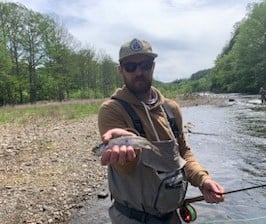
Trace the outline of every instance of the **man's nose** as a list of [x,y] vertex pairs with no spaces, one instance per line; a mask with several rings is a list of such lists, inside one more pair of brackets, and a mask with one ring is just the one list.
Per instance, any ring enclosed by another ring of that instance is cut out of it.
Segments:
[[143,75],[143,71],[140,67],[139,64],[136,69],[135,74],[138,76]]

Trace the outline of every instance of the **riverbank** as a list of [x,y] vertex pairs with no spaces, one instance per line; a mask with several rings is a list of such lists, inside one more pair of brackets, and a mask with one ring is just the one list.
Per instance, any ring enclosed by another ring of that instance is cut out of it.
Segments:
[[[90,150],[100,142],[97,124],[97,115],[93,115],[82,119],[68,120],[58,120],[55,116],[43,117],[33,116],[23,123],[14,123],[4,124],[0,126],[0,189],[1,193],[0,204],[0,224],[41,223],[70,223],[69,218],[74,210],[81,208],[87,200],[89,200],[102,191],[104,181],[106,178],[106,168],[100,165],[99,158],[94,156]],[[191,95],[189,96],[179,96],[177,99],[178,103],[183,107],[207,104],[223,104],[226,100],[207,96]]]

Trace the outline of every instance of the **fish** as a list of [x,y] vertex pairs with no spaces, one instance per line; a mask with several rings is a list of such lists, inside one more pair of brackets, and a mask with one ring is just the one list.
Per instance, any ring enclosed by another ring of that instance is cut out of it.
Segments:
[[154,152],[159,155],[160,155],[160,150],[149,141],[145,138],[140,136],[133,136],[127,135],[129,136],[122,136],[115,138],[111,139],[107,144],[103,143],[100,144],[96,146],[92,149],[93,153],[98,156],[102,156],[105,150],[110,149],[115,145],[122,146],[122,145],[131,146],[135,149],[139,149],[150,150]]

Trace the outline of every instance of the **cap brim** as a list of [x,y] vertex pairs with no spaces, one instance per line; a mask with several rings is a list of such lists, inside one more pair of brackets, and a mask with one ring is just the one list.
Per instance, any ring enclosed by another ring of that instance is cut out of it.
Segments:
[[136,52],[136,53],[128,55],[125,56],[119,59],[119,61],[120,61],[128,57],[135,55],[146,55],[153,58],[156,58],[158,55],[154,53],[142,53]]

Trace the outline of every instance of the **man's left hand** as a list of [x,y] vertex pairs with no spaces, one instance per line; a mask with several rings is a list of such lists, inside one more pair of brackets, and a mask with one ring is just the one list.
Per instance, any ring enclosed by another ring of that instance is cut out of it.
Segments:
[[203,195],[206,202],[211,203],[216,203],[223,202],[224,200],[224,188],[220,185],[211,179],[206,179],[203,184],[200,188],[201,191]]

